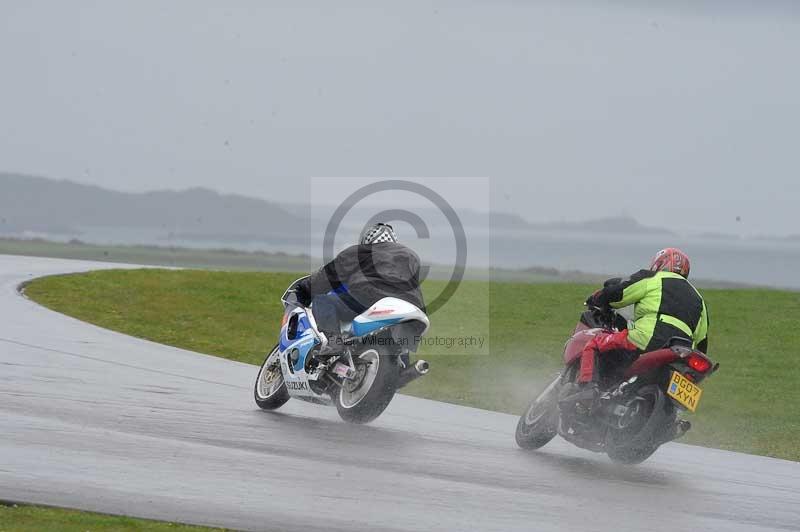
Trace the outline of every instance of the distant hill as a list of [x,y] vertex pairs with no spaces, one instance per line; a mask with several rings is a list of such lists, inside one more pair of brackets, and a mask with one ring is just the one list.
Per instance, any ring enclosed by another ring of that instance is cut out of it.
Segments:
[[58,233],[77,233],[82,226],[99,227],[156,228],[188,238],[235,236],[241,238],[279,235],[294,223],[306,227],[307,222],[304,213],[294,214],[271,202],[235,195],[224,195],[207,189],[197,188],[180,191],[165,190],[142,193],[127,193],[66,181],[6,173],[0,173],[0,232],[36,231]]
[[[230,242],[267,239],[278,243],[288,238],[296,242],[296,234],[306,234],[309,221],[307,207],[299,205],[284,205],[238,195],[225,195],[205,188],[194,188],[180,191],[164,190],[141,193],[128,193],[67,181],[0,172],[0,233],[19,233],[25,231],[70,234],[80,234],[82,227],[107,228],[140,228],[159,229],[163,234],[190,240],[224,240]],[[629,217],[615,217],[576,222],[532,223],[515,214],[494,211],[489,213],[459,208],[458,215],[466,227],[490,227],[494,230],[628,234],[673,234],[668,230],[646,226]],[[317,206],[310,223],[323,227],[333,213],[335,206]],[[430,207],[414,210],[427,221],[446,223],[440,212]],[[292,226],[304,228],[300,231],[286,232]]]
[[675,234],[666,229],[643,225],[633,218],[629,217],[611,217],[572,222],[555,222],[539,223],[529,222],[517,215],[512,214],[492,212],[490,216],[492,228],[501,229],[505,228],[528,229],[537,231],[558,232],[633,234],[655,234],[670,235]]
[[638,221],[631,217],[620,216],[595,219],[577,222],[561,222],[549,223],[529,224],[532,228],[544,230],[575,232],[591,232],[625,234],[651,234],[674,235],[673,232],[663,228],[652,227],[640,224]]
[[637,234],[654,234],[671,235],[675,234],[666,229],[642,225],[634,218],[621,216],[592,219],[584,221],[568,221],[539,223],[529,222],[517,215],[504,213],[492,212],[490,218],[493,229],[528,229],[537,231],[554,232]]
[[757,240],[769,241],[778,242],[788,242],[793,243],[800,242],[800,234],[792,234],[783,236],[777,235],[758,235],[754,238]]
[[[632,234],[648,234],[675,235],[667,229],[647,226],[640,223],[632,217],[610,217],[574,222],[555,222],[541,223],[529,222],[517,214],[495,211],[488,213],[470,209],[457,209],[457,215],[465,227],[489,227],[493,230],[512,230],[552,232],[593,233]],[[412,209],[424,220],[446,223],[438,209],[426,207],[420,207]],[[324,224],[331,217],[335,209],[332,205],[316,206],[312,215],[315,223]]]

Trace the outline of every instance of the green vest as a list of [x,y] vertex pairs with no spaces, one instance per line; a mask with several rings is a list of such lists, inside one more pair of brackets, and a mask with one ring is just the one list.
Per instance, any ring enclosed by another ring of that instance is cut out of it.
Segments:
[[681,336],[691,341],[694,347],[707,338],[708,328],[708,317],[705,302],[697,290],[684,278],[678,274],[667,272],[652,272],[648,270],[642,270],[613,290],[614,295],[608,303],[614,308],[621,308],[634,304],[634,317],[629,332],[629,340],[643,351],[651,351],[662,347],[674,336]]

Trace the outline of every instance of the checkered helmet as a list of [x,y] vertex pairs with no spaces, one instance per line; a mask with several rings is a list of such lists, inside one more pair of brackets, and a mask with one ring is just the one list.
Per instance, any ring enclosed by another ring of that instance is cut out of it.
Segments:
[[365,230],[362,234],[360,243],[364,245],[387,242],[397,242],[397,237],[392,226],[384,223],[376,223]]

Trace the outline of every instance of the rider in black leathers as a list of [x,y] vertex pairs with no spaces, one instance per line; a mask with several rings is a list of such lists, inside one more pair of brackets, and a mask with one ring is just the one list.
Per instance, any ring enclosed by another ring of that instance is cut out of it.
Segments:
[[307,278],[299,282],[296,288],[298,300],[306,306],[310,305],[319,329],[329,335],[340,335],[340,323],[349,322],[382,298],[394,297],[410,302],[425,311],[424,301],[420,288],[420,259],[412,250],[398,243],[396,235],[391,225],[379,223],[367,229],[362,236],[359,244],[346,248],[335,259]]

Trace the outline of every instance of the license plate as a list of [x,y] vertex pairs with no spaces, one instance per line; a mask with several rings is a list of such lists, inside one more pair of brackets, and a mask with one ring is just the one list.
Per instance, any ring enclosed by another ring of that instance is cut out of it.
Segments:
[[667,390],[668,395],[692,412],[695,412],[700,400],[702,393],[702,389],[678,372],[673,370]]

